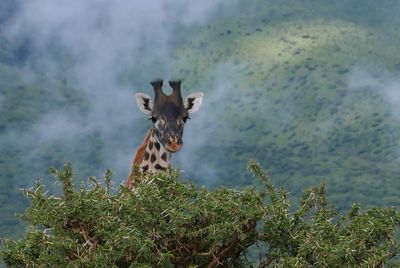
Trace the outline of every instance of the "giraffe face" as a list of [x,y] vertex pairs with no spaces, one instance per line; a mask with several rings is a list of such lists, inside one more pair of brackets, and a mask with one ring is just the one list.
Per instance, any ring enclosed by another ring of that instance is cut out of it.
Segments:
[[167,96],[163,94],[155,97],[154,104],[148,95],[141,93],[136,94],[136,100],[140,110],[146,114],[149,115],[155,129],[154,134],[160,144],[170,152],[175,152],[179,151],[183,144],[182,138],[185,124],[190,115],[198,110],[201,104],[203,96],[203,93],[194,93],[189,95],[184,103],[181,97],[173,92],[171,95]]
[[150,118],[152,121],[155,129],[154,134],[159,142],[170,152],[177,152],[181,147],[183,143],[182,138],[185,123],[189,116],[188,112],[184,108],[183,104],[178,106],[176,103],[172,102],[165,101],[162,106],[155,106],[150,116]]

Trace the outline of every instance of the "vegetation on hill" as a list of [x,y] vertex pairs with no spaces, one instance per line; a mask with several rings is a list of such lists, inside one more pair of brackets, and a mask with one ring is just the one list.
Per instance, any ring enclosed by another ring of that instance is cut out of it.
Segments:
[[[202,28],[193,39],[176,51],[178,62],[175,75],[191,78],[188,86],[196,87],[205,80],[204,89],[212,94],[219,91],[219,97],[208,107],[203,126],[195,131],[212,138],[213,142],[199,148],[193,158],[196,163],[201,162],[206,167],[215,167],[218,179],[229,185],[246,184],[249,180],[240,164],[246,159],[257,159],[275,179],[277,185],[283,185],[296,196],[300,196],[303,189],[324,180],[329,193],[327,197],[343,211],[347,209],[356,201],[369,206],[399,206],[398,191],[400,134],[398,94],[400,63],[400,57],[396,56],[400,41],[398,16],[393,15],[400,10],[400,5],[391,1],[376,2],[340,1],[287,1],[252,1],[241,4],[241,15],[235,14]],[[231,181],[232,174],[239,179]]]
[[396,210],[382,208],[363,211],[355,204],[349,213],[342,216],[327,204],[324,186],[313,187],[305,191],[298,208],[292,208],[285,188],[275,189],[267,175],[256,162],[249,162],[249,170],[263,182],[263,189],[248,188],[242,191],[220,188],[210,191],[205,188],[196,189],[193,185],[181,181],[177,172],[171,170],[171,175],[145,175],[134,192],[122,186],[113,190],[110,170],[106,174],[103,184],[95,178],[88,178],[93,187],[87,188],[82,185],[77,191],[74,186],[71,164],[65,165],[64,169],[53,172],[63,187],[62,196],[48,195],[40,182],[34,187],[24,192],[31,201],[31,206],[23,217],[29,226],[22,240],[5,239],[1,254],[6,264],[12,267],[242,267],[271,267],[275,266],[294,267],[349,267],[363,265],[367,267],[378,267],[384,264],[393,264],[393,258],[400,253],[399,243],[396,239],[396,230],[400,223],[400,216]]

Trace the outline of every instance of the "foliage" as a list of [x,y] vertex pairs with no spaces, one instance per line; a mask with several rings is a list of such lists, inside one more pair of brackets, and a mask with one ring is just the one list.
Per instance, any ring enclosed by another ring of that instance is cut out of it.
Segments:
[[[255,241],[256,237],[255,229],[256,221],[262,214],[262,194],[252,189],[241,192],[225,189],[221,189],[211,192],[204,188],[197,190],[191,185],[178,182],[176,172],[170,175],[148,176],[138,186],[138,190],[133,192],[123,187],[115,194],[111,192],[109,186],[101,187],[98,181],[92,177],[93,189],[87,190],[81,187],[79,191],[74,191],[72,183],[72,171],[69,164],[61,171],[55,171],[56,176],[63,186],[63,193],[62,197],[46,196],[42,184],[25,192],[33,204],[24,218],[32,224],[23,242],[6,241],[6,249],[3,253],[6,264],[13,266],[86,266],[95,263],[120,266],[186,266],[191,263],[202,265],[217,264],[217,260],[234,265],[240,253]],[[106,179],[109,185],[110,175]]]
[[[71,164],[67,164],[62,171],[52,171],[64,188],[62,196],[47,195],[42,184],[38,183],[35,187],[24,191],[32,204],[23,218],[30,224],[25,237],[17,242],[6,238],[1,254],[6,264],[12,267],[91,267],[95,266],[126,267],[271,267],[279,266],[298,267],[314,266],[319,267],[335,267],[363,265],[367,267],[375,267],[390,263],[400,253],[395,231],[400,222],[400,217],[395,209],[373,209],[364,213],[356,204],[347,215],[340,215],[327,205],[323,185],[305,190],[300,207],[295,210],[291,209],[288,194],[283,188],[275,189],[264,171],[254,162],[249,162],[249,169],[261,179],[266,189],[261,191],[251,187],[241,191],[223,188],[210,191],[205,188],[195,189],[192,185],[180,181],[178,173],[172,170],[170,175],[144,175],[134,192],[122,186],[116,191],[111,188],[111,172],[107,171],[103,185],[93,177],[89,179],[93,186],[87,189],[82,185],[78,191],[74,189]],[[256,248],[258,260],[247,258],[250,252],[253,256]]]
[[263,241],[268,249],[260,259],[260,267],[274,266],[297,267],[348,267],[364,265],[366,267],[377,267],[388,262],[400,253],[396,235],[397,228],[400,222],[398,211],[393,208],[375,208],[363,213],[358,205],[354,204],[350,212],[345,215],[340,215],[332,208],[328,206],[325,197],[324,185],[307,189],[302,197],[300,207],[291,214],[290,209],[290,203],[288,199],[288,193],[282,188],[278,190],[274,189],[268,180],[266,173],[262,171],[257,163],[251,161],[249,166],[255,175],[261,178],[265,182],[270,203],[264,207],[262,220],[263,226],[258,236],[259,241]]

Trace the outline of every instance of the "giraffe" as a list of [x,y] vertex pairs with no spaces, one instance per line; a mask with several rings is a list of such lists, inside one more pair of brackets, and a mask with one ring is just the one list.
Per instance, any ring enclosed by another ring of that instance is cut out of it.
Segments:
[[128,178],[124,185],[130,188],[134,187],[136,174],[138,173],[134,171],[138,169],[143,172],[167,172],[171,159],[171,154],[179,151],[183,144],[182,137],[185,123],[189,119],[191,114],[197,111],[201,105],[204,93],[200,92],[189,94],[184,103],[181,93],[181,81],[168,81],[173,90],[170,95],[166,95],[162,90],[163,80],[156,80],[151,83],[155,92],[154,103],[152,102],[151,97],[143,93],[139,93],[135,94],[136,101],[140,111],[147,115],[152,122],[152,126],[148,131],[143,142],[139,147],[136,152]]

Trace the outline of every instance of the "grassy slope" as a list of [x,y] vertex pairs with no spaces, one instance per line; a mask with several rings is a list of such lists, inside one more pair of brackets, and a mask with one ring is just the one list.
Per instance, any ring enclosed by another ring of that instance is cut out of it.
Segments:
[[[203,78],[214,75],[226,80],[229,89],[221,105],[208,113],[218,115],[219,130],[212,133],[213,140],[209,146],[200,149],[199,158],[225,166],[217,172],[221,178],[243,177],[239,168],[245,159],[255,157],[268,169],[276,182],[288,185],[293,194],[298,194],[303,187],[325,181],[331,199],[341,208],[349,207],[353,202],[361,202],[369,206],[384,205],[400,205],[396,197],[400,189],[398,159],[400,130],[398,122],[376,88],[356,90],[349,87],[354,71],[361,68],[369,72],[377,79],[383,79],[396,73],[400,58],[396,52],[400,44],[400,35],[392,18],[398,6],[365,2],[363,6],[335,3],[303,1],[301,5],[294,0],[268,5],[260,3],[242,6],[240,14],[204,27],[190,43],[176,52],[180,60],[176,74],[185,77],[191,77],[193,87],[199,87]],[[238,182],[226,180],[227,185]]]

